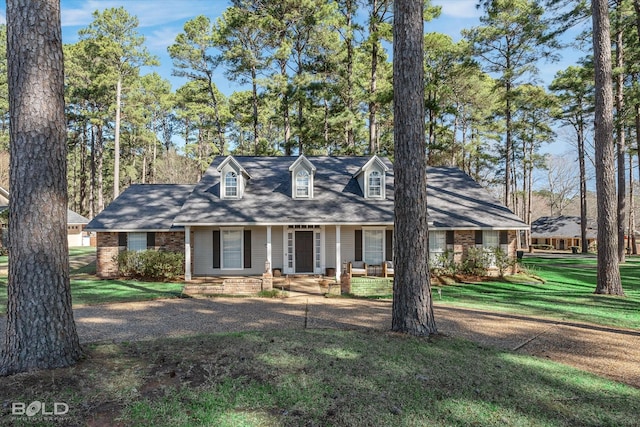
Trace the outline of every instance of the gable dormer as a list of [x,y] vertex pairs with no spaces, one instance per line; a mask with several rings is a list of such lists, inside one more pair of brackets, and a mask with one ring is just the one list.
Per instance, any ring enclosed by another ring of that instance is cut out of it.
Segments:
[[375,155],[352,176],[358,180],[358,182],[365,198],[370,199],[386,199],[386,173],[390,170],[378,156]]
[[300,155],[296,161],[289,167],[292,193],[292,198],[297,199],[312,199],[314,191],[314,179],[316,168],[304,155]]
[[220,199],[241,199],[243,196],[247,181],[251,178],[247,171],[243,168],[237,160],[231,156],[229,156],[216,168],[220,174]]

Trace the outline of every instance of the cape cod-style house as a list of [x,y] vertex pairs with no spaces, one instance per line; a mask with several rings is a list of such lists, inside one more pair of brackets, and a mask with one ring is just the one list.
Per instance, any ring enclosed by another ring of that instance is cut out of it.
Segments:
[[[222,157],[215,159],[197,185],[132,185],[88,224],[87,229],[97,233],[97,274],[104,277],[114,277],[118,274],[114,256],[121,250],[159,249],[185,252],[185,280],[189,281],[195,276],[251,276],[274,270],[283,274],[327,274],[339,278],[344,269],[354,266],[367,269],[364,274],[378,274],[392,267],[394,214],[394,167],[388,159],[377,157],[307,157],[302,155],[298,157]],[[450,250],[461,260],[469,247],[501,247],[514,258],[517,232],[529,227],[468,176],[457,168],[431,167],[427,169],[430,239],[430,253],[435,254]]]

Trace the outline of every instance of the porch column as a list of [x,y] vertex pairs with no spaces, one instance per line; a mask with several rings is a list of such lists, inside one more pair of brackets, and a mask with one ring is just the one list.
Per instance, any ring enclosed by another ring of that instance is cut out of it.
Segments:
[[335,249],[336,257],[336,269],[335,267],[336,275],[336,281],[339,281],[341,276],[341,258],[342,260],[341,253],[341,227],[340,225],[336,225],[336,251]]
[[267,226],[266,243],[266,255],[268,266],[268,272],[271,273],[272,271],[273,266],[272,259],[272,226]]
[[190,232],[190,227],[185,225],[185,281],[191,281],[192,276],[191,267],[191,255]]

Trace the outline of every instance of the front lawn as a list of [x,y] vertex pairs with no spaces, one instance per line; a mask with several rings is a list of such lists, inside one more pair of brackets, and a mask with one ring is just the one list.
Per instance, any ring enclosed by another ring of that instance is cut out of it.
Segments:
[[458,284],[433,287],[434,303],[456,305],[488,310],[497,310],[544,316],[569,320],[576,320],[605,325],[640,329],[640,257],[628,258],[627,262],[620,266],[621,276],[626,297],[622,298],[594,294],[596,283],[596,260],[592,258],[570,257],[559,258],[525,257],[523,264],[531,273],[543,279],[545,283],[538,283],[534,280],[525,282],[495,281],[467,284]]
[[[173,298],[181,296],[184,283],[147,282],[132,280],[103,280],[95,278],[95,263],[91,255],[95,254],[95,248],[87,247],[70,248],[70,257],[71,289],[73,305],[92,305],[106,303],[128,302],[150,300],[161,298]],[[5,314],[7,297],[6,288],[7,282],[6,273],[4,277],[0,276],[0,313]],[[7,264],[7,257],[0,257],[0,270],[3,263]]]
[[[94,345],[88,349],[88,357],[75,367],[23,374],[0,379],[0,390],[6,402],[66,402],[69,413],[51,420],[59,425],[252,426],[592,426],[637,426],[640,409],[640,390],[553,362],[479,346],[474,343],[450,337],[437,337],[430,340],[389,333],[333,330],[287,330],[198,336],[186,338]],[[25,416],[12,416],[5,411],[0,426],[32,422]]]
[[[72,300],[74,306],[83,305],[92,305],[106,303],[111,303],[141,301],[163,298],[175,298],[181,296],[184,283],[143,282],[132,280],[109,280],[87,279],[77,280],[71,279],[71,288]],[[0,313],[6,313],[6,303],[7,299],[6,288],[6,279],[0,279]]]

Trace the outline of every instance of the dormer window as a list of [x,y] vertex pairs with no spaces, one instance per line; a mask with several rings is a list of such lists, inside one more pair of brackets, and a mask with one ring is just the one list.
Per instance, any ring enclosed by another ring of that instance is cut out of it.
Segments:
[[301,170],[296,174],[295,183],[296,193],[296,197],[303,198],[308,198],[310,195],[310,177],[309,173],[305,170]]
[[230,171],[226,173],[224,181],[225,190],[225,196],[233,198],[238,196],[238,182],[237,175],[234,171]]
[[316,169],[314,165],[302,154],[289,168],[291,180],[291,195],[293,198],[308,199],[314,199],[314,176]]
[[369,172],[368,187],[368,198],[377,198],[381,197],[382,193],[382,177],[380,172],[376,170]]
[[359,169],[356,172],[353,176],[357,180],[362,192],[363,196],[368,199],[386,199],[385,188],[385,178],[386,174],[390,169],[381,159],[374,155],[369,161]]
[[219,194],[221,199],[242,199],[247,183],[251,178],[251,177],[238,161],[231,156],[229,156],[217,167],[217,171],[220,172]]

